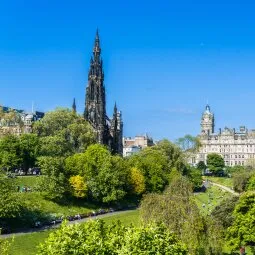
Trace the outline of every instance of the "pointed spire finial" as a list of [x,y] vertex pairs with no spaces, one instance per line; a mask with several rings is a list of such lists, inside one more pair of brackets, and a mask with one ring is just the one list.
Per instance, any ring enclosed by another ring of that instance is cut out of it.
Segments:
[[98,28],[96,31],[96,35],[95,39],[94,48],[93,53],[94,51],[94,58],[97,59],[97,63],[100,59],[100,52],[101,54],[100,42]]
[[99,31],[97,27],[95,39],[95,44],[98,45],[99,45],[100,38],[99,37]]
[[117,113],[117,105],[115,100],[114,111],[114,113]]
[[76,108],[76,101],[74,97],[73,102],[72,109],[75,114],[76,112],[77,109]]
[[97,26],[96,35],[96,39],[99,39],[99,31]]

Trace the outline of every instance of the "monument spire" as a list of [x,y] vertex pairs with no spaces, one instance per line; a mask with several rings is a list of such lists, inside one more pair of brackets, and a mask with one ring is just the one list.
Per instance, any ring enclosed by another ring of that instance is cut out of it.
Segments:
[[76,106],[76,102],[75,97],[73,100],[72,109],[75,114],[77,111]]

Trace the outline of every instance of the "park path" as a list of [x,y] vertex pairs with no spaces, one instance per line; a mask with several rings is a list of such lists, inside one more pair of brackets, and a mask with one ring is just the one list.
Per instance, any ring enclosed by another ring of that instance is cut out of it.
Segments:
[[211,184],[220,188],[223,190],[224,190],[236,196],[237,196],[241,195],[230,188],[220,184],[213,182],[210,181]]
[[[69,221],[66,223],[69,225],[78,224],[92,220],[101,219],[118,215],[125,214],[123,213],[134,211],[134,209],[130,209],[128,210],[118,211],[104,214],[102,215],[93,216],[85,218],[79,220]],[[60,222],[59,224],[48,226],[40,228],[32,228],[22,232],[7,234],[0,235],[0,238],[10,238],[14,236],[19,236],[33,233],[38,232],[47,231],[53,229],[59,228],[61,224]]]

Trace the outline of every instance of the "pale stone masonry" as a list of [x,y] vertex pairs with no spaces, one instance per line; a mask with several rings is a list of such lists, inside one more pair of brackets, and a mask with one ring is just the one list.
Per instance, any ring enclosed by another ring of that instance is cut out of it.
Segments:
[[32,126],[34,122],[39,120],[43,118],[45,113],[41,112],[35,111],[31,113],[28,113],[22,110],[12,109],[8,107],[6,107],[0,106],[1,110],[0,123],[0,137],[10,134],[17,135],[32,133]]
[[237,130],[233,128],[229,128],[219,129],[218,133],[214,133],[215,124],[214,120],[214,115],[211,111],[208,104],[202,116],[201,125],[201,134],[198,136],[201,142],[201,146],[199,151],[196,156],[192,158],[192,164],[196,164],[201,161],[207,162],[207,155],[211,153],[216,153],[220,155],[224,158],[225,166],[246,165],[251,162],[255,159],[255,130],[249,130],[244,126],[242,126]]
[[153,139],[146,134],[144,135],[138,135],[133,138],[129,137],[124,137],[123,140],[123,156],[125,157],[130,156],[134,154],[147,147],[153,146],[154,144]]

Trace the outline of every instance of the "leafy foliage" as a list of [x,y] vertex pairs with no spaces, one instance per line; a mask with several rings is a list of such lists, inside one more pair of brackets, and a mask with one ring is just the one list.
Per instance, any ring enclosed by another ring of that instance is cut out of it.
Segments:
[[201,170],[193,167],[190,167],[187,175],[188,178],[193,185],[193,190],[199,190],[201,187],[203,182],[202,177]]
[[55,232],[51,234],[44,244],[41,244],[39,250],[38,255],[50,255],[73,254],[78,255],[89,254],[112,255],[117,254],[121,255],[160,254],[179,255],[188,253],[184,245],[171,233],[163,226],[150,225],[150,226],[138,228],[132,226],[128,227],[124,227],[120,222],[111,225],[107,225],[102,221],[91,221],[84,224],[67,226],[64,223],[61,228]]
[[216,221],[221,224],[224,228],[225,229],[231,226],[234,220],[233,213],[236,205],[238,201],[238,197],[236,196],[232,196],[234,197],[227,198],[222,201],[219,205],[215,207],[211,214]]
[[41,155],[46,156],[67,156],[75,153],[82,152],[91,144],[95,143],[95,134],[92,128],[89,123],[80,116],[71,111],[72,110],[59,108],[54,111],[46,113],[43,119],[39,121],[34,123],[33,131],[41,137],[41,142],[42,146],[41,151]]
[[251,173],[251,177],[250,177],[246,186],[246,190],[249,191],[255,191],[255,173]]
[[220,171],[222,171],[225,166],[224,160],[219,154],[215,153],[210,153],[212,154],[208,154],[207,159],[207,165],[210,171],[211,171],[215,174],[216,174]]
[[129,158],[129,163],[131,167],[135,167],[139,169],[144,177],[145,179],[145,183],[146,191],[149,192],[158,192],[163,191],[163,190],[168,182],[168,176],[171,170],[169,166],[169,163],[166,156],[160,152],[160,151],[153,148],[146,148],[138,154],[136,154]]
[[88,147],[88,148],[85,152],[80,154],[76,154],[70,157],[65,160],[65,172],[67,176],[71,176],[78,175],[82,176],[86,181],[90,197],[94,200],[101,202],[107,203],[111,202],[115,202],[124,198],[127,193],[128,179],[128,173],[125,161],[121,157],[117,156],[112,156],[108,150],[104,146],[96,144]]
[[186,166],[184,162],[185,161],[184,156],[181,150],[175,145],[169,141],[165,139],[156,144],[158,145],[156,146],[154,146],[153,149],[159,151],[164,155],[167,157],[168,167],[170,169],[176,168],[179,172],[185,174],[186,168]]
[[2,168],[8,170],[6,171],[13,170],[21,166],[26,172],[30,167],[34,167],[36,159],[38,155],[39,151],[39,140],[37,136],[33,134],[24,134],[19,137],[12,135],[8,135],[4,137],[0,140],[0,152],[1,150],[0,159],[0,164]]
[[183,151],[193,151],[193,152],[197,151],[200,146],[200,142],[198,137],[194,137],[188,134],[184,136],[178,139],[177,139],[176,143],[182,150]]
[[45,174],[46,175],[39,179],[41,180],[37,183],[37,190],[43,192],[44,196],[50,199],[62,199],[67,190],[68,184],[67,186],[68,181],[64,173],[64,158],[62,157],[41,157],[39,158],[38,159],[38,164],[40,167],[43,174]]
[[21,202],[16,191],[16,187],[14,182],[10,179],[1,174],[0,175],[0,218],[12,218],[16,217],[20,214],[21,210]]
[[7,135],[0,140],[0,152],[1,150],[0,157],[0,164],[2,168],[8,170],[6,171],[12,170],[19,166],[21,163],[21,150],[20,146],[19,139],[17,136],[11,135]]
[[38,136],[34,134],[22,134],[20,137],[19,142],[20,140],[21,159],[22,163],[22,167],[26,173],[28,169],[34,167],[36,163],[37,158],[39,154],[40,145]]
[[205,171],[207,168],[206,163],[205,165],[204,161],[199,161],[196,167],[198,168],[196,169],[199,169],[201,171]]
[[245,193],[240,197],[239,201],[236,206],[233,214],[234,220],[232,226],[229,227],[227,231],[227,238],[229,242],[229,244],[235,248],[239,248],[242,245],[248,245],[255,246],[255,217],[254,219],[255,211],[255,193],[254,191],[250,191]]
[[129,181],[132,187],[132,192],[137,195],[140,195],[144,193],[145,191],[145,179],[143,175],[139,169],[135,167],[132,167],[130,170],[130,179]]
[[85,182],[84,178],[78,175],[70,177],[69,182],[72,188],[72,192],[74,196],[78,198],[82,198],[86,197],[87,193],[87,186]]
[[[143,221],[147,224],[151,222],[163,222],[169,230],[173,232],[179,237],[181,241],[187,244],[189,250],[189,254],[210,254],[209,250],[215,246],[215,242],[212,243],[207,237],[207,235],[212,229],[207,226],[203,218],[200,214],[199,210],[192,196],[192,185],[185,177],[178,177],[172,181],[170,185],[162,195],[156,194],[149,194],[145,196],[141,204],[141,213]],[[212,253],[215,254],[220,254],[220,248],[218,247],[218,253]],[[217,238],[218,242],[221,238]],[[206,253],[207,249],[208,253]]]
[[236,192],[240,192],[240,193],[246,190],[246,185],[247,187],[247,188],[252,189],[253,184],[252,183],[252,179],[250,183],[249,184],[249,180],[254,174],[254,170],[249,170],[247,169],[239,172],[235,172],[233,175],[233,187]]
[[100,145],[96,144],[89,147],[84,154],[84,163],[83,172],[80,174],[85,177],[87,181],[88,187],[91,193],[91,195],[95,200],[105,202],[111,202],[115,201],[120,200],[126,195],[125,187],[127,183],[127,173],[123,159],[117,156],[111,156],[110,152],[104,147]]

